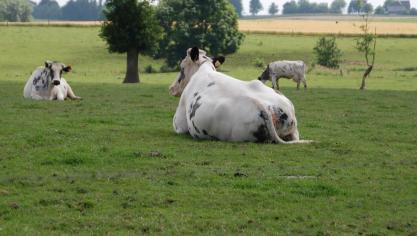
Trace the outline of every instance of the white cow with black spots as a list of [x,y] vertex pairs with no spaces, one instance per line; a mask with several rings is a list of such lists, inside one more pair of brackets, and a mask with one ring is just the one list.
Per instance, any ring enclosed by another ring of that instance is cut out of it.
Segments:
[[37,100],[58,100],[62,101],[67,98],[74,99],[82,99],[75,95],[72,89],[65,79],[62,77],[62,73],[71,71],[71,66],[66,66],[62,63],[58,62],[46,61],[44,67],[38,67],[32,74],[28,80],[24,88],[23,95],[25,98]]
[[283,60],[281,61],[277,61],[270,63],[258,79],[264,83],[268,80],[272,80],[272,88],[279,90],[279,79],[282,78],[292,79],[293,81],[297,83],[297,89],[299,89],[301,81],[306,89],[307,87],[306,77],[305,74],[307,67],[303,61],[291,61]]
[[173,121],[173,126],[176,133],[189,133],[192,137],[200,139],[216,139],[225,141],[250,142],[297,143],[307,143],[311,141],[299,140],[299,136],[293,103],[283,95],[277,93],[257,80],[248,82],[235,79],[224,74],[217,72],[212,59],[206,56],[205,52],[196,48],[187,50],[187,55],[180,65],[181,71],[178,77],[170,87],[170,95],[181,96]]

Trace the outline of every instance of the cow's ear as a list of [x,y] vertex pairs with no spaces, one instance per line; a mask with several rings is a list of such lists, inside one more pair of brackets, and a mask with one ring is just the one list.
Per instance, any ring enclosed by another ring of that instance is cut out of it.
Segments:
[[213,63],[215,67],[216,68],[220,67],[225,61],[225,57],[223,56],[219,56],[214,58],[213,59]]
[[191,49],[190,56],[193,62],[194,60],[194,62],[197,61],[199,58],[199,51],[198,47],[194,47]]
[[73,69],[72,68],[70,65],[65,67],[64,66],[63,71],[68,72],[69,72]]
[[45,60],[45,68],[51,68],[52,65],[52,61],[47,60],[46,62]]

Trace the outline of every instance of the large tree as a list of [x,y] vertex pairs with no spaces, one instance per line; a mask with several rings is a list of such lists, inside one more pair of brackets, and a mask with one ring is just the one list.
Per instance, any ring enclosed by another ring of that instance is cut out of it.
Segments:
[[283,6],[283,14],[293,14],[298,13],[298,6],[297,2],[296,2],[293,0],[289,2],[286,2]]
[[363,9],[365,5],[367,2],[366,0],[351,0],[348,7],[348,13],[358,13],[358,14],[363,12]]
[[259,11],[263,10],[263,7],[260,1],[261,0],[250,0],[249,12],[253,15],[257,15],[259,12]]
[[346,7],[346,1],[344,0],[335,0],[331,3],[330,12],[332,13],[341,14],[343,9]]
[[242,1],[240,0],[230,0],[231,3],[234,7],[239,17],[243,16],[242,15],[243,8],[242,5]]
[[273,16],[278,13],[278,8],[277,4],[276,4],[273,2],[272,2],[269,8],[269,14]]
[[151,55],[157,47],[157,43],[160,39],[162,35],[162,30],[155,16],[154,8],[148,1],[128,0],[107,0],[104,12],[106,19],[102,26],[100,36],[107,41],[109,52],[123,53],[127,53],[127,68],[124,83],[138,83],[139,81],[138,61],[139,53]]
[[71,0],[67,2],[67,3],[62,9],[62,15],[63,19],[68,20],[79,20],[83,21],[94,20],[98,20],[100,16],[102,10],[100,5],[94,0]]
[[0,21],[22,22],[25,22],[30,21],[32,12],[32,7],[29,2],[30,1],[22,0],[0,0]]
[[59,5],[56,1],[52,0],[42,0],[38,5],[34,7],[33,13],[33,17],[37,19],[42,19],[53,20],[60,19],[62,15],[61,9]]
[[233,53],[237,51],[243,39],[244,35],[238,31],[237,16],[236,12],[228,0],[160,0],[157,10],[157,17],[161,25],[164,29],[165,35],[164,39],[160,41],[157,57],[165,58],[168,65],[175,66],[184,56],[187,49],[195,45],[213,55]]

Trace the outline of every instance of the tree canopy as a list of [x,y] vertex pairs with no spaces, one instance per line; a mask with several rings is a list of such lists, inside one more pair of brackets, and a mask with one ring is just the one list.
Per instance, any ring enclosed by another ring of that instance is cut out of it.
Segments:
[[368,3],[367,0],[351,0],[348,7],[348,12],[349,14],[354,13],[371,13],[373,12],[373,8],[372,4]]
[[62,19],[67,20],[79,20],[83,21],[94,20],[99,20],[102,9],[102,5],[96,3],[98,2],[94,0],[71,0],[63,7],[62,8]]
[[243,40],[244,35],[238,31],[238,26],[237,21],[238,17],[235,10],[228,0],[207,0],[203,1],[197,0],[161,0],[157,8],[157,16],[159,23],[164,29],[165,35],[164,39],[160,41],[158,54],[156,56],[161,58],[165,58],[168,65],[172,66],[176,65],[184,56],[187,49],[191,47],[196,46],[204,50],[213,55],[224,54],[228,54],[236,52]]
[[37,19],[47,19],[56,20],[61,18],[62,16],[62,12],[60,7],[58,3],[54,0],[42,0],[39,4],[34,7],[33,13],[33,17]]
[[324,13],[328,13],[329,9],[327,3],[311,3],[307,0],[300,0],[297,2],[293,0],[289,2],[286,2],[283,6],[283,14],[299,14]]
[[259,1],[261,0],[250,0],[249,12],[253,15],[257,15],[259,12],[259,11],[263,10],[263,7],[261,2]]
[[344,0],[334,0],[331,4],[330,8],[330,12],[332,13],[341,14],[343,9],[346,7],[346,1]]
[[270,15],[274,15],[278,13],[278,5],[273,2],[272,2],[270,6],[268,11]]
[[31,4],[28,1],[24,0],[0,0],[0,21],[22,22],[26,22],[31,20],[32,8]]

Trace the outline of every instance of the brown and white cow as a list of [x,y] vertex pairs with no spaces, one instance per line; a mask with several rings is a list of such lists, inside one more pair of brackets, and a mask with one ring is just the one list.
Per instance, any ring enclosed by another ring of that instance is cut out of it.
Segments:
[[303,61],[288,61],[284,60],[280,61],[271,62],[264,71],[258,79],[264,83],[268,80],[272,80],[272,88],[279,90],[279,79],[282,78],[292,79],[293,81],[297,83],[297,90],[300,86],[301,81],[306,89],[307,85],[305,73],[307,67]]
[[170,95],[181,96],[173,121],[173,126],[176,133],[189,133],[192,137],[200,139],[216,139],[226,141],[270,142],[277,143],[307,143],[311,141],[300,140],[293,103],[282,94],[278,94],[258,80],[248,82],[235,79],[224,74],[217,72],[211,58],[207,57],[205,52],[195,47],[187,51],[187,56],[182,61],[180,74],[170,87]]

